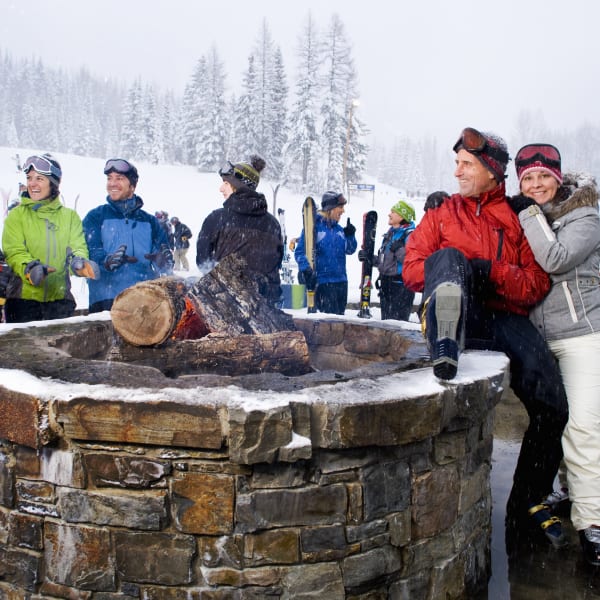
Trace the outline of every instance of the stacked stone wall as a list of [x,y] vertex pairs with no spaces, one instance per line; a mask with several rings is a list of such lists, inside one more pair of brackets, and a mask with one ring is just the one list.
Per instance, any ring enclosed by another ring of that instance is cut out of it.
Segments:
[[505,362],[478,380],[423,387],[422,393],[403,394],[430,376],[423,370],[392,374],[379,381],[322,385],[277,399],[238,389],[159,392],[157,396],[115,388],[107,399],[79,391],[30,394],[0,387],[0,404],[8,408],[19,428],[0,423],[0,599],[30,598],[220,600],[324,598],[353,600],[469,598],[487,586],[490,562],[490,473],[493,409],[501,394]]

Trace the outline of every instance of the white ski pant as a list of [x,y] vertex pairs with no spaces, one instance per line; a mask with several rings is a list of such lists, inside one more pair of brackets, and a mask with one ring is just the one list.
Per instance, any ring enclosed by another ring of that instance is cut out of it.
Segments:
[[576,530],[581,530],[593,525],[600,525],[600,368],[597,363],[600,352],[600,332],[588,335],[547,342],[558,361],[569,405],[569,419],[563,434],[562,440],[569,492],[569,496],[572,502],[571,519]]

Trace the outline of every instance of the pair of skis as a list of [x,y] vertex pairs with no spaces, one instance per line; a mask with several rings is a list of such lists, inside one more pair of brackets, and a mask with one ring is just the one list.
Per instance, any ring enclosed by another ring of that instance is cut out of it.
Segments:
[[[362,247],[364,258],[362,262],[361,285],[361,296],[358,317],[363,318],[371,318],[370,302],[372,287],[372,273],[374,258],[377,217],[377,211],[369,211],[363,215],[363,234]],[[305,254],[312,270],[316,274],[316,206],[313,198],[309,196],[305,199],[302,211],[304,232]],[[307,307],[308,313],[316,313],[315,298],[315,285],[312,281],[312,286],[307,286]]]

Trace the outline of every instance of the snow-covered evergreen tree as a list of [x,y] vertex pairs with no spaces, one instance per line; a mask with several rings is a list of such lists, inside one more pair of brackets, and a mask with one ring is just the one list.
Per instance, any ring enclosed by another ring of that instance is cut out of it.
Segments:
[[259,140],[260,114],[260,102],[256,101],[259,96],[258,91],[257,74],[255,68],[255,58],[253,54],[248,57],[248,68],[245,74],[242,88],[243,92],[238,99],[235,109],[232,115],[233,123],[233,146],[230,153],[229,160],[246,160],[250,155],[260,153]]
[[186,86],[184,91],[181,117],[183,126],[182,137],[183,157],[185,163],[192,164],[197,164],[197,146],[202,126],[202,114],[204,86],[207,76],[207,71],[206,56],[199,59],[189,82]]
[[120,146],[120,154],[127,158],[135,159],[143,156],[144,133],[141,127],[143,112],[143,96],[141,79],[137,78],[130,87],[125,100],[122,112],[122,124]]

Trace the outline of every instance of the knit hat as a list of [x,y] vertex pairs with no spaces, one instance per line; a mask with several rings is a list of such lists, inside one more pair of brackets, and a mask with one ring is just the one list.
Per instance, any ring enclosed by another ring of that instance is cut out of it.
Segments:
[[256,190],[260,179],[260,174],[267,164],[263,159],[256,155],[250,156],[250,163],[232,163],[228,161],[228,166],[219,170],[219,175],[235,189],[247,187],[252,190]]
[[519,182],[520,183],[525,175],[532,171],[542,171],[547,173],[554,177],[561,186],[563,179],[561,168],[561,155],[557,148],[551,144],[533,143],[522,147],[518,152],[515,158],[515,166]]
[[339,206],[344,206],[347,202],[342,193],[338,193],[334,191],[326,191],[322,197],[321,206],[321,210],[328,211],[333,209]]
[[480,132],[473,128],[468,127],[463,130],[460,137],[452,149],[457,152],[462,148],[475,156],[484,167],[494,175],[495,180],[499,183],[503,181],[506,177],[506,170],[509,159],[509,156],[506,143],[504,139],[491,132]]
[[405,221],[409,222],[414,221],[416,215],[414,207],[410,204],[406,202],[401,200],[394,205],[390,210],[397,214]]

